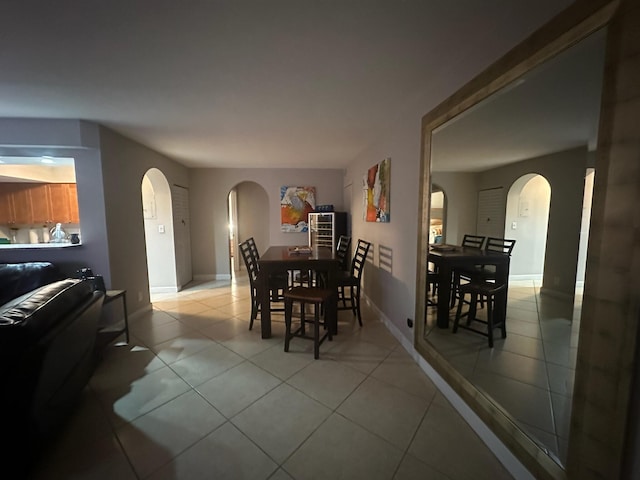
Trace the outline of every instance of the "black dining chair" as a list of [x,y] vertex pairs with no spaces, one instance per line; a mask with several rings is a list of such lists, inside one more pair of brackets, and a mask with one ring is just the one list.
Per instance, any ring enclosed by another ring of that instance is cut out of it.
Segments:
[[[326,302],[330,299],[333,294],[331,290],[315,287],[309,287],[297,286],[288,290],[284,293],[285,311],[285,338],[284,351],[288,353],[290,345],[290,340],[295,337],[312,340],[314,344],[314,358],[319,359],[319,346],[328,338],[330,342],[332,339],[331,329],[322,318],[322,313],[327,310],[324,307]],[[307,305],[314,305],[313,324],[313,336],[306,333],[306,325],[309,321],[306,317]],[[300,302],[300,326],[295,330],[292,329],[293,317],[293,306],[294,302]],[[325,331],[321,337],[320,333],[320,327],[324,327]]]
[[[467,283],[472,282],[479,284],[496,282],[496,269],[495,265],[487,265],[479,264],[469,268],[464,268],[457,269],[454,273],[454,280],[457,278],[454,292],[457,298],[461,298],[460,289],[461,280],[465,280]],[[485,251],[490,252],[498,253],[511,256],[516,240],[502,238],[490,237],[486,239]],[[479,296],[479,302],[482,309],[484,306],[484,296]]]
[[[494,314],[495,310],[495,302],[498,294],[506,288],[506,284],[499,284],[483,281],[473,280],[468,283],[461,285],[459,289],[460,298],[457,309],[452,332],[457,333],[459,327],[488,337],[488,342],[489,348],[493,348],[494,344],[494,338],[493,333],[494,329],[500,327],[502,338],[506,338],[506,316],[499,322],[495,322]],[[481,319],[477,317],[477,308],[479,302],[486,302],[487,306],[486,319]],[[462,311],[464,300],[467,293],[470,297],[468,303],[470,308],[465,314]],[[486,326],[482,329],[475,326],[474,322],[480,323]],[[466,316],[466,323],[461,324],[460,320]]]
[[348,259],[350,246],[351,246],[351,236],[341,235],[339,238],[336,249],[336,256],[340,261],[340,269],[346,271],[349,267]]
[[[360,304],[361,290],[361,279],[368,252],[371,246],[370,242],[359,239],[357,245],[351,264],[350,271],[341,273],[338,278],[338,310],[352,310],[354,315],[358,318],[359,325],[362,326],[362,320]],[[347,289],[349,293],[347,296]]]
[[[239,248],[246,267],[250,283],[251,299],[251,313],[249,329],[252,329],[254,321],[260,311],[260,302],[258,274],[259,274],[259,266],[258,262],[259,256],[255,247],[255,242],[252,238],[239,244]],[[289,287],[287,276],[277,276],[273,275],[269,280],[270,298],[272,302],[284,301],[284,294]],[[280,308],[271,308],[271,311],[279,311],[284,312],[284,307]]]
[[[450,308],[453,308],[459,297],[458,289],[462,281],[469,282],[470,278],[463,269],[454,269],[452,277],[451,300]],[[472,234],[465,234],[462,241],[461,246],[467,248],[471,248],[482,249],[485,243],[486,237]]]

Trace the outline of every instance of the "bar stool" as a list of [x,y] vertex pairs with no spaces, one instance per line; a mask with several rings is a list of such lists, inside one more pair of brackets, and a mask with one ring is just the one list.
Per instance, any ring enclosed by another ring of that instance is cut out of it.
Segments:
[[[496,324],[494,321],[494,309],[496,294],[502,291],[506,288],[506,284],[499,284],[488,282],[479,282],[473,281],[466,284],[460,285],[459,290],[460,296],[453,328],[453,334],[457,333],[458,327],[472,331],[488,337],[489,348],[493,348],[493,328],[501,327],[502,338],[506,338],[506,319]],[[482,299],[486,299],[487,307],[487,321],[476,318],[476,314],[478,301],[482,301]],[[470,295],[469,309],[466,313],[462,314],[462,308],[466,294]],[[486,331],[470,327],[473,321],[479,322],[487,325]],[[466,325],[460,325],[460,318],[467,316]]]
[[[288,352],[291,338],[296,337],[313,340],[314,344],[314,358],[319,359],[319,347],[326,338],[332,340],[331,328],[320,319],[320,312],[323,305],[334,293],[330,290],[314,287],[303,287],[300,286],[292,288],[284,293],[285,311],[285,328],[286,326],[284,351]],[[306,335],[305,328],[307,321],[305,317],[306,304],[314,304],[314,332],[313,336]],[[300,302],[300,327],[293,332],[291,331],[293,302]],[[324,335],[320,338],[320,325],[327,327]]]

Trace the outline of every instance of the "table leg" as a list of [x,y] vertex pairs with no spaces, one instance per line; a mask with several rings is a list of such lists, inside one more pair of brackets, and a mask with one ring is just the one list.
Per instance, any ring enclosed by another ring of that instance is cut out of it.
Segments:
[[438,299],[437,304],[437,326],[440,328],[448,328],[449,324],[449,316],[451,296],[451,282],[452,270],[451,266],[443,262],[439,267]]
[[267,339],[271,337],[271,318],[269,282],[268,283],[269,274],[263,268],[258,275],[258,279],[259,287],[258,292],[260,308],[261,335],[263,339]]
[[500,264],[496,265],[496,283],[503,284],[507,287],[496,295],[494,310],[494,323],[498,324],[505,320],[506,316],[508,292],[509,264]]
[[337,335],[338,331],[337,326],[337,313],[338,315],[337,304],[338,295],[337,288],[338,290],[337,279],[338,271],[334,269],[330,269],[327,273],[327,284],[326,288],[333,292],[325,307],[326,311],[325,314],[329,324],[329,329],[332,335]]

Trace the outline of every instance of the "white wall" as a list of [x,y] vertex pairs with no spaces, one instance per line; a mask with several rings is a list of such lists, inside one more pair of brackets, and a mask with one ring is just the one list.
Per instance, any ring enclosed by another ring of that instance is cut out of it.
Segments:
[[144,218],[144,225],[150,293],[176,292],[178,288],[174,250],[173,218],[170,186],[160,170],[153,168],[148,171],[144,177],[141,188],[144,205],[149,205],[153,210],[153,214]]
[[269,247],[269,217],[264,214],[264,207],[269,204],[269,196],[262,186],[254,182],[242,182],[236,186],[237,196],[238,230],[238,243],[246,240],[252,236],[255,240],[259,253],[262,254]]
[[[287,185],[316,186],[316,199],[318,204],[333,204],[336,210],[342,210],[343,180],[343,170],[335,169],[190,169],[189,174],[190,179],[192,238],[193,272],[195,277],[200,276],[218,275],[226,279],[229,275],[229,255],[227,217],[227,207],[228,195],[232,188],[243,182],[254,182],[262,187],[267,194],[268,202],[257,207],[260,214],[268,220],[268,234],[264,237],[267,245],[298,245],[307,243],[307,233],[286,233],[280,231],[280,187]],[[258,245],[263,251],[266,246]]]
[[518,254],[513,254],[510,266],[510,276],[530,277],[535,278],[543,274],[551,191],[549,184],[543,176],[528,174],[517,180],[511,188],[508,195],[505,222],[505,237],[516,240]]
[[444,223],[445,243],[460,245],[465,234],[476,234],[476,218],[478,194],[478,174],[463,172],[458,173],[444,172],[432,172],[432,183],[438,185],[445,193],[446,207]]
[[110,285],[111,278],[105,215],[105,203],[102,172],[102,160],[99,149],[99,137],[98,126],[89,122],[73,120],[19,119],[4,118],[0,120],[0,155],[33,156],[49,155],[74,158],[76,174],[80,221],[82,229],[82,246],[60,249],[16,249],[2,251],[2,262],[47,261],[55,263],[67,275],[73,276],[79,268],[90,267],[97,274],[103,275],[106,284]]
[[[147,308],[149,304],[149,285],[147,267],[141,186],[143,176],[151,168],[158,168],[166,177],[169,185],[189,186],[189,179],[186,167],[112,130],[99,126],[100,149],[102,160],[102,174],[104,186],[104,211],[107,225],[108,253],[111,276],[110,288],[127,289],[127,301],[129,312],[133,313],[137,310]],[[85,229],[83,224],[83,238]]]

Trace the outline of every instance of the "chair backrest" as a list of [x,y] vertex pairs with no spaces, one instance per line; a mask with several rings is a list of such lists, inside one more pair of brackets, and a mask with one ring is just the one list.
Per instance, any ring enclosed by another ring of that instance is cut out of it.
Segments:
[[249,277],[252,287],[257,279],[259,269],[257,259],[254,255],[250,240],[248,240],[239,244],[239,248],[243,258]]
[[351,266],[351,275],[355,277],[359,280],[362,274],[367,256],[371,243],[363,240],[359,239],[354,255]]
[[477,235],[465,234],[463,238],[462,245],[464,247],[470,247],[475,248],[482,249],[484,242],[486,237]]
[[516,242],[516,240],[513,240],[501,238],[497,238],[489,237],[485,248],[488,251],[497,252],[506,254],[511,255],[513,249]]
[[248,238],[246,241],[249,245],[252,253],[256,261],[260,259],[260,256],[257,247],[256,243],[253,237]]
[[347,269],[348,255],[351,243],[351,237],[343,235],[341,235],[338,240],[336,252],[336,256],[340,261],[342,271]]

